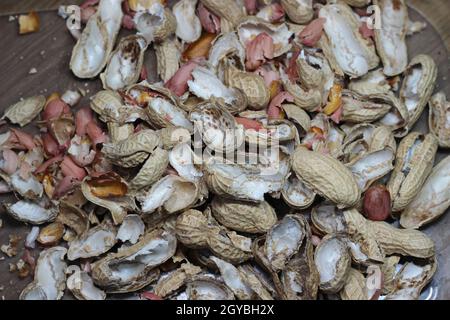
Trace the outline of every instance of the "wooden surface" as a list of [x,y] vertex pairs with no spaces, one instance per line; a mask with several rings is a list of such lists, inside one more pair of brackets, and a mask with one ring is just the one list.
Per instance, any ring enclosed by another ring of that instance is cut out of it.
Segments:
[[[39,14],[41,19],[41,29],[38,33],[21,36],[18,35],[17,21],[8,22],[8,16],[0,17],[0,28],[2,35],[0,39],[0,112],[20,98],[38,94],[48,95],[53,92],[63,92],[68,89],[84,88],[87,94],[78,107],[86,106],[88,102],[88,97],[101,88],[99,80],[78,80],[70,73],[68,65],[74,41],[65,28],[64,21],[53,12],[43,12]],[[442,17],[429,24],[426,30],[408,40],[410,58],[419,53],[428,53],[434,58],[439,67],[438,83],[436,89],[445,91],[450,98],[449,74],[450,62],[447,51],[438,33],[433,27],[441,31],[449,42],[448,32],[449,28],[444,22],[449,20],[450,10],[449,6],[441,6],[449,0],[412,0],[412,4],[417,7],[426,4],[423,8],[424,12]],[[439,298],[450,299],[450,214],[447,214],[424,230],[430,235],[436,243],[437,248],[438,270],[428,292]],[[15,263],[21,257],[22,251],[14,258],[8,258],[0,252],[0,287],[4,287],[0,295],[7,299],[16,299],[24,286],[31,281],[31,277],[22,280],[18,279],[17,274],[9,272],[9,263]],[[5,214],[4,210],[0,207],[0,217],[3,221],[3,226],[0,230],[0,245],[7,243],[9,234],[20,234],[24,240],[31,227],[15,221]],[[14,9],[21,8],[12,6],[13,2],[18,3],[57,2],[55,1],[20,1],[0,0],[0,12],[6,8]],[[149,50],[145,59],[148,70],[154,75],[155,61],[153,51]],[[414,130],[424,132],[428,131],[426,121],[429,112],[425,111]],[[0,202],[13,202],[14,198],[0,195]],[[449,153],[440,150],[436,162]],[[412,20],[422,19],[417,13],[411,11]],[[32,125],[25,129],[31,132],[36,132],[36,127]],[[37,68],[37,73],[32,75],[28,73],[31,68]],[[8,130],[7,126],[0,127],[0,133]],[[41,249],[34,250],[33,254],[36,258]],[[434,8],[428,6],[435,3]]]
[[415,9],[420,12],[423,17],[434,27],[439,34],[447,49],[450,53],[450,0],[407,0],[408,4]]
[[58,9],[59,5],[66,4],[66,5],[73,4],[79,4],[83,2],[83,0],[0,0],[0,15],[11,15],[21,13],[25,13],[33,10],[38,12],[43,11],[53,10]]

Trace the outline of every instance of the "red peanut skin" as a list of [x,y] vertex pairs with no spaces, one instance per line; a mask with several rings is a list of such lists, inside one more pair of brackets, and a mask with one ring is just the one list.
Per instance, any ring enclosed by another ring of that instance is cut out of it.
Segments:
[[366,192],[364,197],[363,204],[364,215],[370,220],[375,221],[384,221],[390,216],[391,212],[391,197],[389,191],[385,187],[381,185],[377,185],[369,188]]

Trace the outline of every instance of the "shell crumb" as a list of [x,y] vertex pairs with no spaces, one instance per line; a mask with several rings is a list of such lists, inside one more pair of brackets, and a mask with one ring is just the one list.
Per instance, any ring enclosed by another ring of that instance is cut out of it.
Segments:
[[13,263],[9,263],[9,272],[11,272],[11,273],[16,271],[17,269],[16,265]]
[[29,74],[36,74],[37,73],[37,69],[33,67],[33,68],[30,69],[28,73]]
[[0,250],[4,253],[9,257],[12,257],[17,255],[18,251],[18,246],[21,239],[21,237],[17,235],[9,235],[9,243],[7,244],[3,244],[0,248]]

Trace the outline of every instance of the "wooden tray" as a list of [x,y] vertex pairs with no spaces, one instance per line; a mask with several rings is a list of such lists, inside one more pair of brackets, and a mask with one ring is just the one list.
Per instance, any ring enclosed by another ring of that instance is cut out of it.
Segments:
[[[40,13],[41,29],[38,33],[18,37],[18,28],[17,21],[8,22],[8,16],[0,17],[0,114],[10,105],[20,98],[38,94],[48,95],[53,92],[63,92],[68,89],[83,88],[87,94],[78,107],[88,105],[88,97],[101,88],[99,80],[80,81],[73,76],[69,70],[68,64],[74,41],[66,29],[63,20],[54,11]],[[435,90],[443,90],[450,98],[450,83],[448,82],[450,63],[448,52],[450,48],[450,27],[447,26],[450,9],[446,0],[413,0],[408,3],[415,8],[410,10],[410,19],[428,22],[426,30],[409,38],[408,42],[410,58],[419,53],[426,53],[432,55],[439,67],[438,83]],[[450,299],[450,214],[447,214],[426,228],[425,232],[433,238],[437,247],[438,270],[432,282],[421,297],[428,299]],[[9,272],[9,263],[15,263],[23,255],[20,251],[16,257],[9,258],[0,252],[0,289],[0,298],[16,299],[25,285],[31,281],[31,277],[24,279],[18,279],[17,274]],[[20,234],[24,239],[31,227],[11,219],[0,207],[0,217],[3,221],[3,226],[0,230],[0,245],[8,243],[9,234]],[[153,51],[149,50],[145,59],[147,67],[151,71],[151,77],[155,77],[155,60]],[[427,121],[428,113],[426,110],[413,130],[427,132]],[[0,202],[13,201],[13,197],[0,195]],[[450,153],[439,150],[436,162]],[[32,125],[25,129],[30,132],[36,132],[36,128]],[[37,74],[28,74],[31,68],[37,68]],[[32,254],[37,257],[41,249],[36,249]],[[0,132],[6,131],[8,126],[3,126]],[[66,298],[70,298],[70,294],[66,294]],[[13,11],[18,9],[10,6]]]

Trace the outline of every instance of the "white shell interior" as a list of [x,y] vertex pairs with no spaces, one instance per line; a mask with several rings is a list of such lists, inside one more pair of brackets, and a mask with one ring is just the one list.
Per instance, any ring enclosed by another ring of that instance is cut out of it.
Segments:
[[265,245],[267,257],[270,262],[276,259],[279,259],[280,255],[284,256],[284,261],[286,262],[288,258],[298,250],[301,244],[301,242],[304,236],[303,228],[297,220],[289,216],[285,216],[281,221],[281,222],[274,226],[268,235]]
[[105,292],[94,286],[93,280],[92,279],[87,272],[81,271],[77,271],[67,279],[67,286],[69,290],[74,291],[76,290],[77,294],[81,296],[84,300],[105,300],[106,296]]
[[106,58],[106,52],[108,44],[108,40],[101,31],[101,26],[95,18],[90,18],[79,40],[81,45],[79,50],[74,51],[71,62],[71,69],[78,74],[89,74],[92,72],[99,71]]
[[[142,37],[132,39],[128,38],[123,39],[119,44],[119,50],[115,51],[109,61],[105,72],[103,75],[104,82],[107,88],[115,90],[123,88],[128,85],[131,85],[136,77],[141,71],[138,67],[139,57],[142,51],[146,49],[147,45],[146,41]],[[134,52],[134,49],[130,49],[130,46],[139,49]],[[124,49],[132,51],[130,52],[125,52]]]
[[197,168],[194,164],[194,155],[192,150],[188,143],[180,143],[173,147],[173,148],[169,153],[169,161],[171,166],[177,171],[180,176],[189,181],[198,181],[203,176],[203,172]]
[[263,201],[265,193],[277,192],[281,190],[284,184],[285,178],[288,172],[288,164],[284,161],[280,161],[279,166],[275,166],[267,169],[266,171],[254,168],[258,171],[252,173],[240,166],[234,164],[218,163],[220,162],[212,163],[208,162],[207,165],[208,169],[216,175],[232,180],[230,188],[239,198],[249,199],[257,201]]
[[35,203],[28,201],[24,200],[20,200],[13,204],[9,209],[13,214],[17,216],[22,220],[31,223],[39,224],[48,221],[54,214],[48,209],[42,207]]
[[163,98],[156,97],[151,99],[148,105],[152,112],[154,112],[158,114],[166,120],[175,126],[181,126],[186,128],[189,130],[193,129],[192,123],[188,119],[184,112],[174,105],[168,100]]
[[402,92],[405,106],[408,110],[409,114],[413,114],[418,106],[419,101],[421,92],[419,92],[419,85],[421,80],[423,76],[423,70],[421,66],[422,65],[418,65],[413,67],[410,71],[410,73],[405,77],[404,82],[405,83],[403,92]]
[[343,71],[353,77],[359,77],[365,75],[369,69],[368,59],[364,50],[361,44],[354,34],[354,31],[344,15],[342,14],[338,5],[326,5],[319,10],[319,17],[327,19],[324,25],[324,30],[327,35],[331,45],[332,50],[337,62]]
[[157,2],[155,2],[151,7],[146,10],[141,10],[136,13],[133,19],[137,29],[138,33],[142,35],[146,39],[148,43],[152,42],[154,38],[154,33],[157,27],[159,27],[164,21],[165,17],[164,10],[164,6]]
[[206,100],[210,99],[212,97],[220,98],[224,99],[225,103],[232,104],[235,99],[234,92],[233,90],[225,86],[220,80],[213,72],[208,69],[204,67],[196,67],[192,72],[193,80],[189,80],[188,83],[189,90],[196,96]]
[[78,41],[77,48],[73,50],[71,61],[71,67],[75,74],[85,77],[98,74],[106,61],[107,57],[112,49],[114,40],[121,25],[123,15],[121,6],[122,0],[105,0],[100,2],[96,14],[90,18]]
[[371,153],[364,156],[349,167],[351,171],[355,177],[360,190],[364,190],[368,187],[370,183],[382,177],[391,171],[393,167],[392,162],[394,158],[394,152],[390,149],[383,150]]
[[173,6],[173,13],[177,21],[176,36],[182,40],[189,43],[195,41],[199,38],[201,34],[202,28],[200,21],[196,14],[196,10],[197,0],[181,0]]
[[115,232],[109,229],[105,228],[97,228],[94,232],[89,232],[76,239],[70,243],[68,251],[68,256],[69,260],[75,260],[79,258],[85,258],[94,257],[106,252],[116,243],[116,236]]
[[143,213],[148,214],[163,206],[165,210],[172,213],[183,209],[194,203],[196,201],[197,191],[197,187],[195,183],[183,179],[174,175],[167,175],[158,182],[154,184],[148,193],[137,198],[141,204]]
[[336,273],[339,261],[341,260],[345,246],[338,238],[332,238],[327,241],[319,246],[316,250],[315,259],[315,263],[317,267],[320,277],[320,283],[326,283],[332,281],[336,277]]
[[172,256],[176,243],[176,239],[168,233],[164,232],[162,236],[152,239],[139,250],[118,263],[114,263],[110,265],[112,276],[119,279],[124,283],[132,280],[136,277],[146,268],[158,265],[162,263]]
[[35,273],[35,281],[44,291],[47,300],[55,300],[60,298],[62,294],[62,290],[66,279],[65,271],[67,266],[64,261],[64,257],[67,251],[64,247],[53,247],[42,252],[39,257]]
[[27,180],[22,179],[19,174],[19,172],[15,172],[11,177],[11,183],[14,189],[24,196],[30,198],[40,198],[43,193],[43,187],[41,183],[36,179],[34,175],[30,175]]
[[348,240],[350,241],[347,242],[352,256],[355,260],[359,262],[364,262],[369,260],[368,256],[361,251],[361,247],[359,243]]
[[338,210],[336,206],[327,204],[323,204],[316,207],[311,215],[314,217],[314,221],[322,226],[327,229],[335,233],[344,232],[346,231],[345,221],[343,216],[342,211]]
[[242,279],[240,274],[237,268],[233,265],[223,260],[213,256],[211,258],[215,263],[219,269],[221,275],[226,285],[235,293],[244,295],[250,299],[252,296],[253,291],[251,289]]
[[306,187],[302,181],[298,179],[298,177],[294,174],[292,174],[285,183],[283,187],[283,195],[290,204],[292,205],[301,207],[306,205],[311,202],[315,195],[314,191]]
[[186,292],[190,298],[194,298],[194,296],[196,300],[225,300],[228,298],[228,294],[222,288],[222,287],[215,283],[214,280],[204,281],[206,280],[196,280],[188,284]]
[[406,31],[407,19],[407,10],[406,5],[400,5],[398,10],[393,7],[400,2],[396,0],[379,0],[378,2],[381,9],[381,19],[380,23],[381,29],[378,30],[379,39],[377,39],[377,45],[383,47],[384,55],[384,59],[382,56],[384,67],[383,71],[386,75],[391,76],[401,73],[406,67],[408,62],[407,57],[407,49],[404,37]]
[[138,240],[141,235],[144,234],[145,226],[142,220],[139,215],[135,214],[128,214],[124,219],[122,223],[119,228],[117,235],[117,239],[123,242],[129,241],[130,243],[135,244]]

